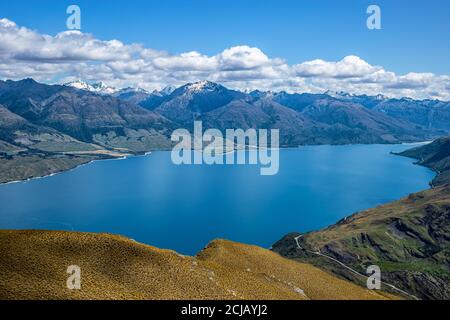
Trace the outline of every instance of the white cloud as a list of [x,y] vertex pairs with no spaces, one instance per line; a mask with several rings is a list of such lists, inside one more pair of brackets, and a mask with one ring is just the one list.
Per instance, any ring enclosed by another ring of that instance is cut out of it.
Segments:
[[357,56],[349,55],[338,61],[325,61],[320,59],[289,65],[283,59],[269,57],[259,48],[241,45],[228,48],[215,55],[209,56],[196,51],[174,54],[145,47],[139,44],[125,44],[118,40],[103,41],[91,35],[76,31],[67,31],[51,36],[19,26],[7,19],[0,19],[0,78],[17,79],[32,77],[40,81],[53,82],[77,79],[102,81],[118,87],[131,86],[139,86],[150,90],[164,87],[169,84],[176,85],[202,80],[210,80],[219,82],[236,89],[284,90],[294,92],[323,92],[327,90],[344,91],[359,94],[383,94],[396,97],[405,96],[416,98],[434,98],[450,100],[450,76],[411,72],[404,75],[398,75],[379,66],[372,65]]
[[236,46],[225,50],[216,57],[220,66],[220,69],[225,71],[242,70],[254,69],[259,67],[263,67],[274,63],[259,49],[254,47],[244,46]]
[[381,67],[376,67],[372,66],[357,56],[350,55],[337,62],[328,62],[320,59],[309,61],[293,66],[294,69],[297,75],[301,77],[315,77],[338,78],[351,78],[367,76],[376,72],[382,69]]
[[158,57],[153,60],[153,63],[156,68],[169,71],[211,71],[217,70],[218,65],[215,58],[206,56],[194,51],[190,52],[182,53],[177,56],[172,56],[168,55],[163,57]]

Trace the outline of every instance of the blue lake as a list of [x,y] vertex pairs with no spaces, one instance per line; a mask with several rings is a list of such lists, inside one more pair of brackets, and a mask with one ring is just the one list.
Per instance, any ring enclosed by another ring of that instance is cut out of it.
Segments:
[[121,234],[141,242],[191,255],[197,252],[213,239],[221,238],[268,247],[287,233],[294,231],[304,232],[325,227],[354,212],[398,199],[410,193],[425,189],[434,176],[433,171],[414,165],[412,159],[391,155],[391,151],[398,152],[412,147],[407,145],[352,145],[348,146],[312,146],[280,150],[280,172],[273,176],[261,176],[258,165],[172,165],[170,152],[155,152],[147,156],[110,161],[98,161],[55,176],[19,183],[0,186],[0,229],[37,229],[70,230]]

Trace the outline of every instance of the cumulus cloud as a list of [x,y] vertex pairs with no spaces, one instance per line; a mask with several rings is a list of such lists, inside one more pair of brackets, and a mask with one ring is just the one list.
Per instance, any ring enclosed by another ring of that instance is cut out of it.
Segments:
[[382,69],[381,67],[376,67],[372,66],[357,56],[350,55],[337,62],[329,62],[318,59],[312,61],[308,61],[301,64],[295,65],[293,67],[297,75],[303,77],[314,77],[337,78],[356,78],[366,76],[374,73]]
[[246,46],[236,46],[225,50],[216,57],[221,68],[221,70],[229,71],[236,70],[244,70],[255,69],[259,67],[267,66],[275,63],[275,61],[271,61],[260,49],[252,47]]
[[387,88],[402,89],[418,89],[427,88],[430,83],[435,79],[435,75],[431,73],[409,73],[405,75],[397,77],[390,83],[386,85]]
[[78,61],[83,61],[88,60],[95,61],[110,61],[119,59],[122,60],[130,59],[132,52],[141,49],[135,45],[127,46],[118,40],[104,41],[97,40],[91,35],[82,33],[78,31],[68,31],[60,33],[55,36],[42,35],[36,32],[23,28],[19,28],[15,23],[5,19],[0,19],[0,54],[2,58],[8,58],[18,60],[34,61],[36,63],[49,61],[53,62]]
[[153,64],[154,64],[156,68],[169,71],[211,71],[217,70],[218,65],[215,57],[210,57],[201,54],[195,51],[183,53],[177,56],[173,56],[167,55],[163,57],[158,57],[153,60]]
[[259,48],[242,45],[227,48],[215,55],[209,56],[196,51],[174,54],[145,47],[139,44],[126,44],[118,40],[99,40],[92,35],[76,31],[65,31],[52,36],[22,27],[7,19],[0,19],[0,78],[19,79],[30,77],[47,82],[61,82],[79,79],[91,81],[103,81],[116,87],[137,86],[150,90],[162,88],[167,85],[177,85],[202,80],[210,80],[219,82],[236,89],[285,90],[291,92],[304,92],[345,91],[357,94],[383,94],[396,97],[407,96],[415,98],[428,98],[450,100],[450,76],[411,72],[404,75],[398,75],[379,66],[373,65],[354,55],[349,55],[338,61],[326,61],[319,59],[289,65],[283,59],[270,57]]

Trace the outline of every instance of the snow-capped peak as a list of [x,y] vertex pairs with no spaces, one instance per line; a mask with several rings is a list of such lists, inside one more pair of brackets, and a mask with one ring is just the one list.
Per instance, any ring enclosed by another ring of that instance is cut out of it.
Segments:
[[72,82],[66,83],[63,85],[75,88],[80,90],[84,90],[100,94],[105,94],[107,95],[116,93],[118,91],[116,88],[108,86],[103,82],[97,82],[90,84],[86,82],[81,80],[77,80]]
[[83,81],[79,80],[71,82],[69,82],[64,84],[64,86],[67,86],[82,90],[90,90],[91,88],[91,86],[87,83]]
[[119,94],[134,93],[139,93],[148,94],[150,93],[146,90],[141,88],[127,87],[128,88],[123,88],[119,90],[116,91],[115,94]]
[[192,92],[208,91],[212,91],[218,87],[218,84],[215,83],[210,81],[205,80],[197,82],[188,84],[186,86],[187,91]]
[[171,87],[170,85],[165,87],[160,91],[159,92],[160,94],[164,96],[169,95],[174,91],[176,90],[176,87],[172,86]]
[[91,86],[96,89],[105,89],[109,87],[104,83],[105,82],[100,81],[98,82],[92,83]]
[[108,86],[103,82],[98,82],[94,83],[91,85],[92,89],[91,91],[102,94],[113,94],[118,91],[116,88]]
[[343,91],[335,91],[327,90],[327,91],[323,93],[325,94],[335,98],[350,98],[355,96],[347,92]]

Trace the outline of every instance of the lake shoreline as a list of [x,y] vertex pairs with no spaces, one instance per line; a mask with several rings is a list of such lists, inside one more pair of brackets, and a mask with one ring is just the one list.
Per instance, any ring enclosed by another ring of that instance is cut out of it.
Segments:
[[[217,237],[258,245],[267,248],[283,234],[288,233],[293,226],[304,232],[321,228],[331,224],[350,213],[393,201],[410,193],[426,189],[433,174],[430,170],[413,166],[411,160],[390,155],[390,151],[402,151],[408,147],[398,145],[310,146],[295,148],[282,148],[281,153],[282,169],[277,177],[267,178],[259,176],[257,166],[233,166],[228,169],[221,165],[189,166],[177,166],[172,163],[170,151],[154,152],[150,158],[140,154],[141,159],[131,159],[125,163],[99,163],[63,177],[1,189],[1,199],[13,199],[4,208],[3,229],[42,229],[61,230],[60,226],[46,223],[50,221],[63,221],[75,226],[74,230],[94,232],[108,232],[122,234],[141,242],[190,254]],[[247,216],[247,222],[238,227],[222,226],[218,221],[229,217],[234,220],[240,215]],[[209,206],[217,198],[228,203],[236,203],[235,211],[228,205],[216,210],[215,215],[208,214]],[[170,231],[181,234],[193,232],[199,234],[186,242],[169,236]],[[171,194],[168,190],[177,190],[179,205],[172,205]],[[376,174],[380,165],[385,172],[398,172],[404,179],[388,174]],[[184,231],[186,224],[193,219],[198,221],[192,231]],[[249,236],[251,230],[264,230],[271,225],[272,231]],[[195,210],[206,213],[206,220],[191,215]],[[350,200],[341,190],[356,188]],[[277,208],[284,213],[282,219],[272,217]],[[229,188],[217,182],[224,174]],[[135,219],[126,220],[127,212],[137,215]],[[328,184],[329,179],[336,179],[335,187]],[[96,212],[96,219],[90,218],[90,211]],[[28,219],[39,217],[42,221],[35,222]],[[205,232],[200,232],[201,228],[213,228]],[[245,184],[239,182],[243,177],[247,177]],[[292,190],[285,194],[278,190]],[[200,186],[193,179],[203,182]],[[45,200],[49,195],[53,201]],[[212,193],[208,197],[205,190]],[[172,221],[176,215],[178,222]],[[274,193],[272,197],[263,196]],[[21,198],[26,202],[16,201]],[[247,208],[253,215],[248,215]]]
[[130,154],[122,156],[113,157],[107,158],[98,158],[100,159],[93,158],[87,162],[76,165],[67,169],[63,170],[56,171],[49,174],[21,179],[4,182],[0,183],[0,186],[5,185],[15,184],[22,183],[26,183],[35,180],[47,178],[75,170],[82,167],[96,162],[105,161],[110,161],[125,160],[129,158],[146,156],[151,154],[154,151],[151,151],[140,154]]
[[[40,179],[47,178],[70,171],[75,170],[83,166],[88,165],[97,161],[114,160],[125,160],[129,158],[146,156],[151,154],[153,152],[163,151],[167,151],[167,149],[157,149],[159,150],[154,150],[140,153],[123,155],[123,156],[99,158],[92,157],[92,159],[88,162],[75,165],[67,169],[54,171],[48,174],[34,176],[26,178],[0,182],[0,186],[5,185],[21,183],[26,183],[30,181]],[[420,142],[406,142],[387,144],[389,143],[383,144],[330,144],[308,145],[303,145],[295,147],[279,147],[278,150],[293,150],[304,147],[323,146],[347,146],[370,145],[405,145],[418,146],[431,143],[433,141],[424,141]],[[227,153],[237,151],[236,150],[232,151],[228,151]]]

